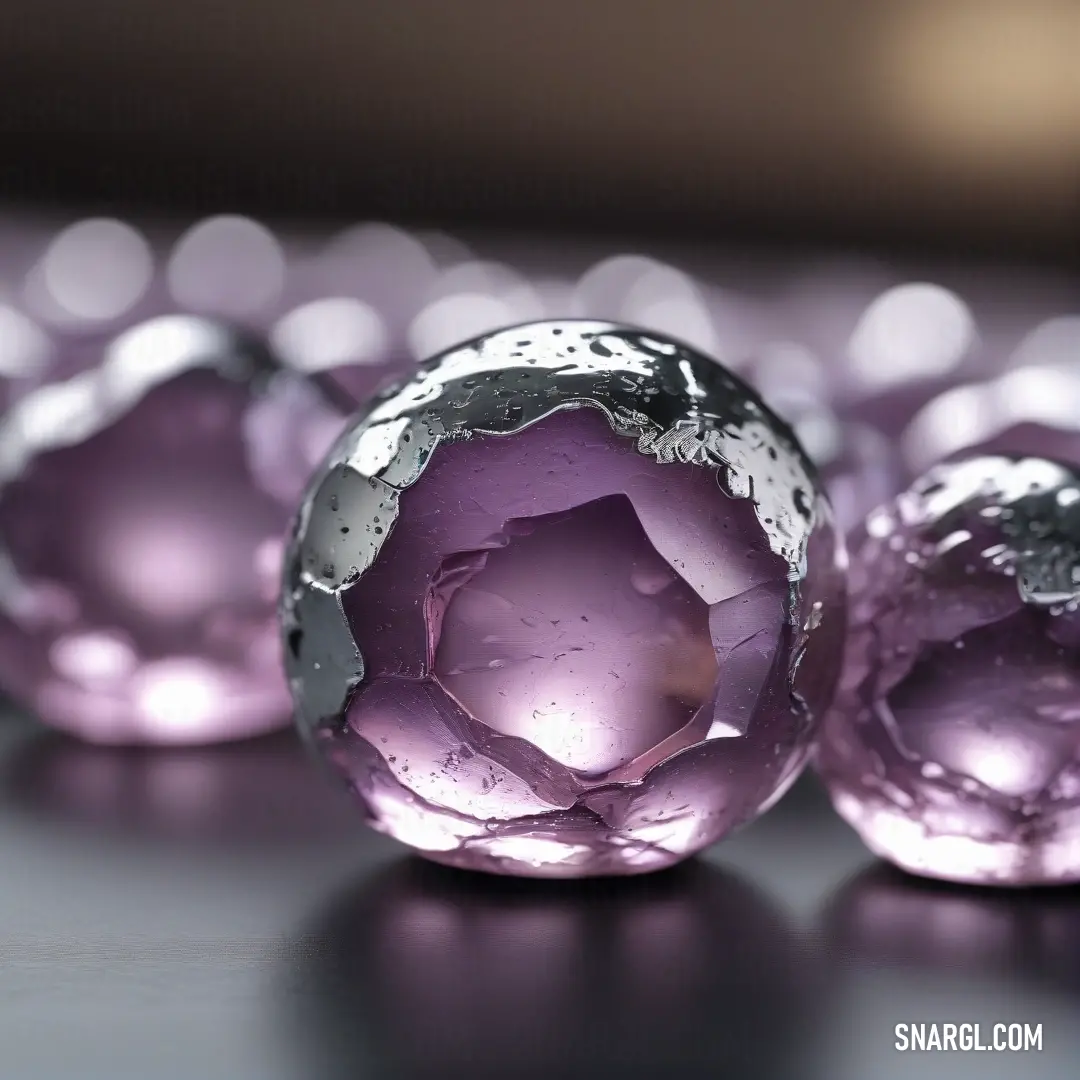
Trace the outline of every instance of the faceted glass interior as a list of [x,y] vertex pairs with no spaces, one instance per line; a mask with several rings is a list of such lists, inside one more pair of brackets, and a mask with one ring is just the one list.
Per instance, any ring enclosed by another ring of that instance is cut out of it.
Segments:
[[706,605],[653,548],[626,496],[609,496],[562,513],[508,522],[505,546],[444,561],[433,584],[429,613],[443,608],[441,619],[429,614],[429,628],[435,643],[433,673],[440,685],[474,718],[499,732],[528,740],[557,762],[584,773],[602,774],[633,760],[685,727],[713,694],[717,671]]
[[346,616],[364,662],[364,677],[348,706],[345,725],[333,722],[324,731],[327,751],[345,773],[376,826],[443,861],[501,872],[552,875],[641,872],[676,862],[754,816],[792,780],[805,759],[813,727],[810,707],[791,691],[796,636],[787,618],[788,565],[771,551],[752,502],[725,494],[715,468],[660,462],[638,451],[635,440],[617,435],[599,408],[564,409],[512,436],[477,436],[438,447],[418,481],[403,492],[386,540],[372,566],[341,595]]
[[[290,515],[318,453],[342,423],[301,395],[255,393],[250,385],[202,369],[191,370],[153,388],[119,416],[81,440],[58,438],[56,447],[32,454],[18,477],[0,490],[1,539],[12,572],[0,580],[0,679],[5,689],[51,724],[100,743],[205,743],[244,737],[288,724],[293,709],[281,670],[276,608],[283,540]],[[61,423],[42,408],[38,424]]]
[[1025,609],[988,626],[979,627],[951,641],[926,645],[909,674],[889,694],[886,702],[897,729],[900,748],[922,761],[936,763],[960,785],[969,777],[987,791],[1009,798],[1032,799],[1050,788],[1075,755],[1077,738],[1072,724],[1080,712],[1080,655],[1047,637],[1049,614]]
[[1023,603],[1015,578],[993,563],[993,554],[1002,548],[996,508],[988,514],[974,501],[946,518],[908,526],[894,510],[878,515],[872,531],[853,545],[850,582],[853,619],[840,691],[823,727],[817,761],[838,809],[877,853],[916,873],[965,882],[1018,885],[1080,880],[1080,614]]

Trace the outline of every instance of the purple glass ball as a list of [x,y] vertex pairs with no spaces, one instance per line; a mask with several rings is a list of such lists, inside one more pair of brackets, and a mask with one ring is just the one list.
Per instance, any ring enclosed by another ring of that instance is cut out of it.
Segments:
[[291,717],[291,701],[281,668],[275,613],[284,534],[310,473],[344,422],[312,385],[279,368],[259,344],[215,322],[170,315],[141,324],[122,334],[85,370],[24,394],[0,422],[0,686],[50,724],[96,743],[192,744],[236,739],[284,726]]
[[817,762],[837,809],[877,854],[914,873],[956,881],[1006,886],[1080,881],[1080,505],[1080,474],[1047,459],[978,455],[936,466],[891,503],[872,513],[851,549],[848,647],[836,701],[823,724]]
[[518,326],[453,349],[374,401],[336,447],[303,504],[287,564],[284,616],[287,659],[302,725],[356,795],[374,826],[444,863],[501,873],[561,877],[639,873],[674,864],[762,812],[790,785],[806,759],[816,720],[831,696],[843,645],[843,550],[810,465],[788,429],[746,387],[714,362],[668,340],[606,323],[568,321]]

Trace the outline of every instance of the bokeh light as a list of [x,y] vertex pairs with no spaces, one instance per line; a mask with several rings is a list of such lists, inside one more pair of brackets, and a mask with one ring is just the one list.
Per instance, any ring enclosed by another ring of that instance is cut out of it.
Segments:
[[910,283],[891,288],[876,299],[865,312],[855,330],[849,345],[849,353],[854,377],[860,388],[866,393],[877,392],[907,382],[938,378],[952,372],[962,363],[976,340],[974,319],[968,307],[958,295],[940,286],[928,283]]
[[199,222],[181,236],[172,251],[167,268],[167,280],[173,300],[182,307],[195,312],[243,318],[263,310],[276,300],[285,283],[285,255],[272,231],[252,219],[235,215],[221,215]]
[[351,297],[327,297],[297,307],[281,318],[272,328],[270,336],[271,344],[286,363],[298,371],[314,372],[352,364],[366,365],[378,362],[384,357],[389,345],[389,332],[381,315],[372,305]]
[[95,218],[73,223],[55,236],[28,277],[27,286],[28,301],[44,318],[60,324],[106,322],[117,319],[132,309],[148,290],[154,271],[154,260],[148,241],[136,228],[122,221],[105,218]]
[[9,305],[0,302],[0,379],[29,379],[39,374],[46,368],[53,353],[53,347],[49,337],[35,322],[24,313]]

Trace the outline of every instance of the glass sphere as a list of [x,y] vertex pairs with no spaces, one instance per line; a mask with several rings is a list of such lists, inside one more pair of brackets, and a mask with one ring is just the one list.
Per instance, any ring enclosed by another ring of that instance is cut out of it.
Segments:
[[82,367],[25,392],[0,421],[0,687],[51,725],[96,743],[192,744],[237,739],[284,726],[291,718],[291,700],[281,667],[276,608],[282,550],[289,520],[311,471],[339,432],[344,420],[312,384],[276,365],[260,343],[220,323],[187,316],[164,316],[132,327],[101,352],[82,349]]
[[849,629],[844,669],[834,706],[823,725],[817,762],[838,810],[876,853],[912,872],[955,881],[1002,885],[1027,885],[1080,880],[1080,585],[1080,476],[1071,468],[1046,459],[977,455],[936,466],[891,503],[872,513],[851,547]]
[[500,873],[554,876],[638,873],[672,865],[755,817],[779,797],[800,771],[838,672],[844,621],[843,549],[812,467],[791,433],[745,385],[714,362],[675,342],[606,322],[559,321],[512,327],[451,350],[372,402],[334,448],[302,505],[287,562],[283,615],[288,666],[304,731],[354,792],[371,824],[441,862]]

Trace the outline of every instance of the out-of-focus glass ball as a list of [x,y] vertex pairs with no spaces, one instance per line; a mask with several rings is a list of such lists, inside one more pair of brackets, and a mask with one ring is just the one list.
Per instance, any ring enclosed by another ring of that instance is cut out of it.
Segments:
[[340,429],[341,417],[312,383],[278,366],[260,343],[219,323],[191,316],[167,316],[143,323],[124,332],[80,371],[22,394],[0,421],[0,680],[5,690],[47,722],[92,742],[184,744],[236,739],[285,725],[292,709],[281,668],[275,613],[283,536],[309,473]]
[[892,502],[874,511],[851,544],[849,629],[844,669],[834,704],[821,729],[816,760],[838,811],[878,854],[911,871],[947,880],[996,885],[1028,885],[1080,881],[1080,762],[1077,701],[1080,696],[1080,473],[1046,459],[975,455],[934,467]]

